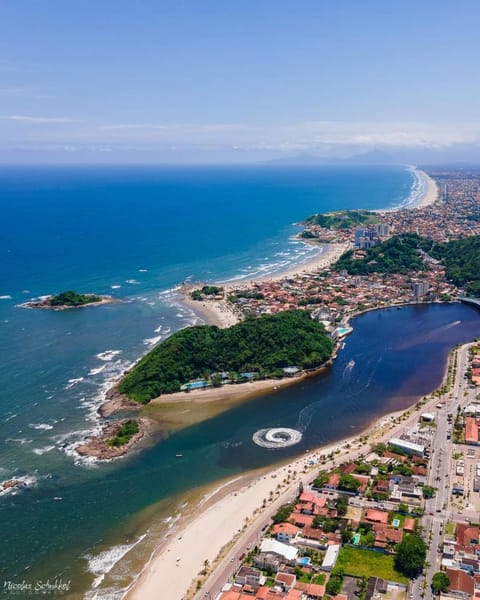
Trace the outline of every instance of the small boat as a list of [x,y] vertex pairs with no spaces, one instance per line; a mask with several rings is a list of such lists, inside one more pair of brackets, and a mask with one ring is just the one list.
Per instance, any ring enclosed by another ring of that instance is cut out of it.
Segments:
[[55,501],[62,501],[63,499],[63,497],[57,497],[57,496],[53,498]]

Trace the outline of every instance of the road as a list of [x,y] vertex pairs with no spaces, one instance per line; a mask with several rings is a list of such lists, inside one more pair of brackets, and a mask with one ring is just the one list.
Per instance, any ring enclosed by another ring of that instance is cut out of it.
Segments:
[[420,523],[424,527],[426,543],[428,547],[425,573],[414,582],[411,589],[414,598],[434,598],[430,586],[434,574],[440,570],[442,544],[445,524],[449,517],[454,516],[456,521],[461,520],[461,514],[452,515],[450,508],[450,482],[452,474],[453,451],[454,445],[452,440],[447,438],[447,431],[452,429],[453,424],[448,423],[448,413],[456,415],[458,406],[464,405],[464,394],[469,388],[468,382],[464,377],[468,364],[469,345],[460,347],[457,353],[457,365],[456,374],[452,387],[445,396],[440,397],[435,403],[440,403],[444,406],[437,411],[436,428],[432,443],[432,449],[430,465],[427,481],[428,485],[437,488],[435,496],[425,501],[425,514]]
[[[456,414],[457,407],[461,402],[468,384],[464,377],[468,360],[468,346],[462,346],[457,352],[457,372],[452,388],[444,397],[432,399],[418,410],[410,409],[411,414],[405,419],[393,426],[385,427],[381,435],[374,436],[374,443],[387,442],[390,438],[399,436],[417,422],[421,412],[437,412],[436,430],[432,442],[432,451],[429,472],[427,479],[428,485],[438,488],[435,497],[426,501],[425,514],[421,521],[425,534],[425,539],[428,545],[426,574],[419,577],[411,586],[409,593],[411,598],[433,598],[429,587],[434,573],[438,571],[441,556],[438,551],[443,537],[443,525],[447,518],[449,503],[449,471],[453,445],[452,441],[447,439],[447,430],[453,427],[447,420],[448,413]],[[194,600],[208,599],[215,600],[222,587],[236,572],[241,562],[240,558],[260,541],[264,531],[271,524],[271,518],[279,507],[295,499],[300,479],[306,490],[320,465],[316,465],[313,472],[303,473],[273,501],[238,539],[209,576],[195,596]],[[332,460],[321,466],[322,469],[332,469],[341,462],[356,460],[370,450],[371,439],[365,443],[338,455]],[[356,498],[354,503],[373,505],[368,501]],[[443,403],[443,408],[435,411],[435,405]]]

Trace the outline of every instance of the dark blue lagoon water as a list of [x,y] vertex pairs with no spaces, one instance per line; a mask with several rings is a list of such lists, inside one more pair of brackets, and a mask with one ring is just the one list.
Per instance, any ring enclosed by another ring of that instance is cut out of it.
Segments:
[[[192,488],[271,463],[359,430],[376,416],[407,405],[438,384],[450,346],[480,333],[479,315],[474,309],[458,305],[436,306],[369,313],[356,320],[354,332],[332,369],[325,375],[271,396],[262,397],[174,434],[130,458],[110,464],[93,465],[80,462],[72,451],[72,445],[97,426],[96,410],[103,393],[127,365],[174,330],[199,320],[179,302],[174,289],[183,280],[225,280],[272,272],[309,258],[316,250],[296,241],[294,223],[313,212],[342,208],[395,206],[408,199],[415,177],[404,168],[174,168],[63,168],[11,168],[0,171],[1,232],[0,325],[0,479],[27,475],[34,484],[28,491],[0,497],[1,536],[0,565],[3,577],[12,580],[31,576],[72,578],[72,588],[82,591],[109,569],[144,532],[157,507]],[[15,307],[27,298],[68,289],[116,294],[124,303],[67,312],[34,311]],[[266,450],[251,443],[255,430],[276,425],[298,427],[304,434],[301,444],[281,451]],[[139,548],[153,536],[152,529]]]

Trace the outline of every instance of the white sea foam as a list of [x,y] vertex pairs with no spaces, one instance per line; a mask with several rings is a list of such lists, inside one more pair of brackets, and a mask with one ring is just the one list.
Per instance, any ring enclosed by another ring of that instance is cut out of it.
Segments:
[[66,390],[70,389],[79,383],[85,380],[84,379],[83,377],[78,377],[80,378],[75,378],[69,379],[67,385],[65,385],[64,389]]
[[17,414],[11,414],[3,421],[6,423],[13,419],[13,418],[17,417]]
[[35,454],[40,455],[42,455],[54,449],[56,447],[53,445],[49,445],[51,446],[47,446],[40,448],[36,448],[32,450]]
[[90,370],[88,373],[88,375],[93,376],[97,375],[103,371],[105,370],[106,365],[102,365],[102,366],[95,368],[90,369]]
[[101,584],[105,577],[122,558],[145,538],[147,534],[142,534],[134,543],[119,545],[93,556],[89,555],[84,556],[88,562],[88,571],[95,575],[95,579],[92,586],[95,590]]
[[49,430],[53,429],[53,425],[45,423],[39,423],[35,424],[29,424],[30,427],[36,430]]
[[106,351],[96,354],[96,358],[103,361],[108,362],[112,360],[116,356],[122,353],[122,350],[106,350]]
[[139,285],[140,282],[135,279],[129,279],[125,281],[127,283],[133,285]]
[[140,268],[142,269],[138,269],[138,271],[143,273],[148,272],[148,269]]
[[111,289],[120,289],[121,287],[121,285],[111,285],[111,287],[110,285]]
[[12,299],[12,296],[10,295],[0,295],[0,300],[7,300]]
[[32,440],[27,438],[7,438],[6,437],[5,442],[10,442],[17,443],[21,445],[24,445],[32,442]]
[[156,344],[161,340],[163,336],[161,335],[150,338],[145,339],[144,338],[143,343],[148,346],[152,346]]
[[27,488],[32,487],[37,484],[37,478],[32,475],[26,475],[18,477],[13,475],[10,479],[16,480],[20,484],[15,486],[3,489],[0,485],[0,496],[7,495],[15,495],[23,490]]

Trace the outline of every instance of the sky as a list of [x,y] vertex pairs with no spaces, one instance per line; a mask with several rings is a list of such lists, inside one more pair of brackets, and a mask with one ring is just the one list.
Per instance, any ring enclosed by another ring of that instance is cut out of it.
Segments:
[[83,0],[79,3],[62,0],[17,0],[0,3],[0,162],[246,162],[308,157],[338,160],[367,153],[415,160],[419,157],[448,157],[459,160],[480,159],[480,78],[477,74],[480,56],[479,0],[401,0],[240,0]]

